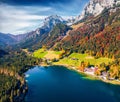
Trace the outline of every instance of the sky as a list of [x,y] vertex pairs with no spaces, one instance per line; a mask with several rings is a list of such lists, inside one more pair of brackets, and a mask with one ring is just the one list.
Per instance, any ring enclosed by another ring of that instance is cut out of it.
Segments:
[[89,0],[0,0],[0,32],[5,33],[18,34],[22,34],[36,29],[42,26],[43,22],[43,20],[47,17],[51,15],[56,15],[56,14],[63,17],[65,19],[66,19],[80,15],[80,14]]

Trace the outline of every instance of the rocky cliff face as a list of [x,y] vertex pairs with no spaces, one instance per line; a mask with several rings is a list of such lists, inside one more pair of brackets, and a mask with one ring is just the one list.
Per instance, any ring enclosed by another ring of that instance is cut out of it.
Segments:
[[83,19],[88,16],[96,16],[100,14],[105,8],[110,8],[114,6],[115,5],[119,4],[120,2],[120,0],[90,0],[88,4],[86,6],[81,14],[82,15],[80,15],[77,17],[76,18],[75,23]]
[[32,31],[26,34],[28,36],[24,37],[27,39],[31,38],[35,38],[37,36],[42,36],[43,34],[47,34],[48,33],[52,30],[55,25],[59,24],[63,23],[61,24],[66,24],[66,21],[60,16],[56,15],[52,15],[46,18],[45,19],[42,27],[38,28],[34,31]]
[[60,23],[65,24],[67,22],[60,16],[56,15],[52,15],[50,16],[46,18],[45,18],[43,26],[40,28],[36,29],[36,34],[40,34],[45,32],[49,32],[52,28],[53,30],[53,28],[55,25]]

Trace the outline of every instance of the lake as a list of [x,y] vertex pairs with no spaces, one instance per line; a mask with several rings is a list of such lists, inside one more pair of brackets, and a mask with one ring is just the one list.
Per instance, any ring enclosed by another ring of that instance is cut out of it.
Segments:
[[26,79],[28,86],[28,92],[25,99],[25,102],[120,102],[120,86],[118,85],[114,85],[102,82],[103,81],[95,80],[91,80],[84,77],[86,77],[85,75],[81,75],[78,73],[74,71],[72,71],[66,68],[61,66],[40,67],[37,66],[29,70],[25,73],[26,75]]

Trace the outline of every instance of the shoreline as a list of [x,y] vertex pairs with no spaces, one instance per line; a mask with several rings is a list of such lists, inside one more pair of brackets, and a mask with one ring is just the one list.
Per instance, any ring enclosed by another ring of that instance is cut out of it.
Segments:
[[[87,79],[91,80],[99,80],[103,82],[115,85],[120,85],[120,81],[114,80],[107,80],[106,78],[106,80],[99,76],[93,75],[83,72],[79,70],[74,66],[70,66],[66,64],[60,64],[62,65],[58,64],[53,64],[53,66],[56,65],[57,66],[61,66],[65,67],[70,70],[72,70],[80,74],[84,74],[85,75]],[[50,66],[49,64],[48,66]],[[89,78],[87,78],[87,77],[88,77]]]
[[[99,80],[103,82],[115,85],[120,85],[120,81],[115,80],[111,80],[103,79],[102,77],[94,75],[89,74],[81,71],[76,68],[78,67],[67,65],[69,64],[50,64],[52,65],[41,63],[43,64],[35,65],[37,66],[41,66],[45,67],[50,66],[61,66],[65,67],[70,70],[77,72],[77,73],[85,75],[86,79],[93,80]],[[30,69],[32,68],[28,68],[28,70]],[[33,66],[32,65],[32,67],[33,67]],[[26,72],[26,71],[25,70],[25,72]]]

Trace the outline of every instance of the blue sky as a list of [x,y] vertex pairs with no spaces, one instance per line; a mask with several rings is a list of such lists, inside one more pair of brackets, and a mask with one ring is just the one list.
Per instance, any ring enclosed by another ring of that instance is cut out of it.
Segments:
[[63,17],[65,19],[69,19],[67,18],[78,16],[84,8],[87,3],[90,0],[0,0],[0,32],[6,33],[19,34],[28,32],[32,30],[34,30],[39,27],[42,26],[43,20],[48,16],[56,14]]

